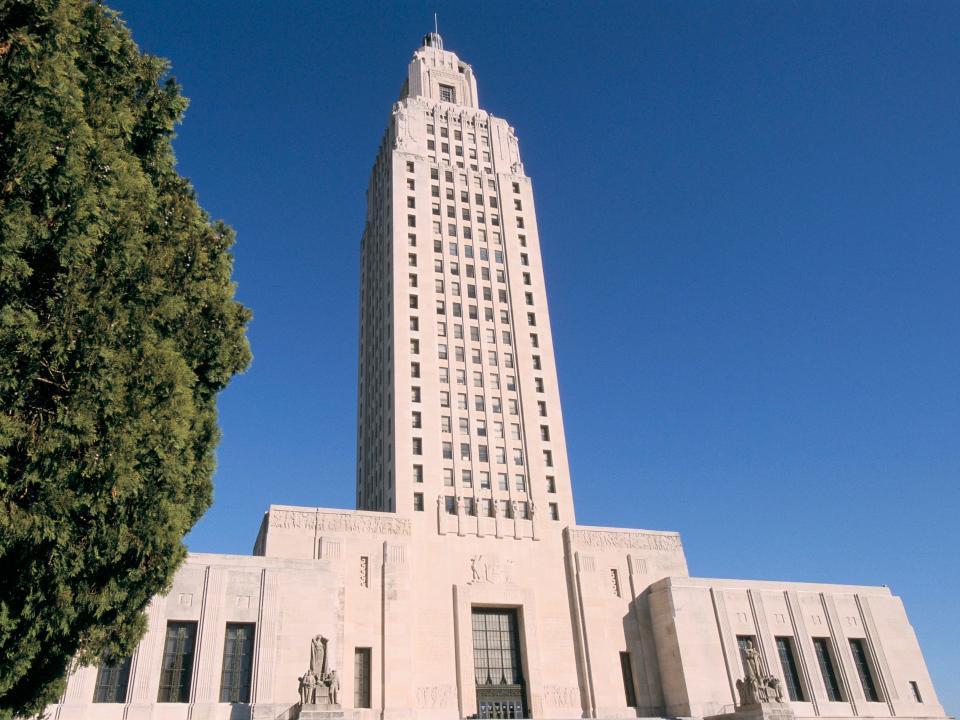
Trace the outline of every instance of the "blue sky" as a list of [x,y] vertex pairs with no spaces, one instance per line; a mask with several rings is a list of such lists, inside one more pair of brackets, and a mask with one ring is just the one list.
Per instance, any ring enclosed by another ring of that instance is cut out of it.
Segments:
[[679,2],[574,5],[512,2],[409,4],[114,1],[143,49],[169,58],[191,104],[175,144],[181,172],[192,179],[204,207],[236,228],[237,294],[256,314],[249,331],[255,362],[223,395],[215,504],[187,539],[195,551],[248,553],[268,503],[353,507],[359,242],[368,172],[411,54],[438,9],[446,46],[475,67],[482,106],[515,125],[536,199],[579,523],[680,530],[693,575],[886,584],[903,597],[946,710],[960,712],[960,623],[957,619],[960,481],[960,4],[944,2]]

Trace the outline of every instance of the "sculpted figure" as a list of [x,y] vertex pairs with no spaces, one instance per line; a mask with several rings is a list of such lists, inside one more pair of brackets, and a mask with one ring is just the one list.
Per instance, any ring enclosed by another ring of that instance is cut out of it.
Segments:
[[314,704],[316,699],[316,689],[318,682],[317,676],[309,669],[304,675],[299,678],[300,684],[300,699],[301,705],[308,704]]
[[758,651],[754,648],[752,641],[748,640],[746,644],[747,646],[743,653],[746,660],[746,673],[748,679],[753,678],[759,681],[765,677],[765,671],[763,665],[762,657]]
[[478,554],[472,557],[471,562],[472,582],[481,582],[483,578],[482,577],[481,568],[483,564],[482,555]]
[[312,639],[311,644],[310,671],[317,677],[322,677],[325,670],[325,662],[327,639],[319,634]]
[[784,701],[781,681],[777,678],[773,676],[768,677],[770,689],[772,690],[774,696],[774,700],[779,703],[783,703]]
[[305,675],[299,677],[299,686],[300,704],[303,705],[308,704],[308,673],[303,674]]
[[336,670],[331,670],[328,674],[326,683],[329,689],[329,699],[332,704],[338,704],[338,695],[340,687],[340,682]]

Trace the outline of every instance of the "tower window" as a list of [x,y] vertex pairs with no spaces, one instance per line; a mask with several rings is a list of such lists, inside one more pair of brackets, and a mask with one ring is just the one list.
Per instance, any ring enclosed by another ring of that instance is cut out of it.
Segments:
[[456,102],[455,95],[455,90],[453,86],[441,84],[439,85],[440,99],[441,101],[453,103]]

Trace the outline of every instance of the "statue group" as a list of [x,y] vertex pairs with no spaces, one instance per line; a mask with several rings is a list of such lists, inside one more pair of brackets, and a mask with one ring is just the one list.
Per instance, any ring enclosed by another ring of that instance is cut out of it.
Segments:
[[746,678],[737,680],[736,684],[741,706],[746,706],[772,702],[783,703],[782,685],[779,679],[767,673],[763,665],[762,655],[754,648],[752,641],[748,640],[743,651]]
[[299,679],[300,705],[338,705],[338,696],[340,688],[340,683],[335,669],[328,669],[327,638],[317,634],[311,641],[310,665],[308,670]]

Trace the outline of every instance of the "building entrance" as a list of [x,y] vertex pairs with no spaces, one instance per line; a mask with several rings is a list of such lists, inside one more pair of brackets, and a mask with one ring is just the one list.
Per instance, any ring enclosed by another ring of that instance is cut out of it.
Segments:
[[477,694],[478,718],[523,718],[528,717],[525,701],[525,690],[519,641],[517,609],[505,608],[473,608],[472,623],[475,675]]

